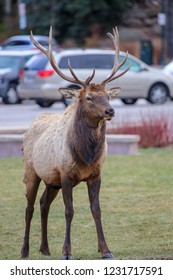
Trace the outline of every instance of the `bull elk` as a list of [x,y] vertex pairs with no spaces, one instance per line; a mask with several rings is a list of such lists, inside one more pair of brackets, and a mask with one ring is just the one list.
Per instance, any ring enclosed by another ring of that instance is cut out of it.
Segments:
[[65,208],[66,228],[65,239],[62,251],[62,259],[71,259],[71,224],[74,213],[72,193],[73,187],[83,181],[87,184],[91,211],[95,222],[98,241],[98,248],[103,258],[114,258],[106,243],[102,227],[101,218],[101,212],[99,204],[99,194],[101,182],[101,169],[106,156],[107,148],[105,138],[106,120],[111,120],[114,115],[114,111],[109,102],[110,97],[115,96],[119,93],[120,88],[116,87],[109,89],[105,89],[106,84],[116,79],[127,72],[129,67],[123,71],[117,72],[126,61],[128,56],[127,52],[123,61],[119,64],[119,37],[117,29],[113,29],[113,36],[110,32],[108,35],[112,41],[116,50],[114,61],[114,65],[111,72],[106,79],[99,84],[91,83],[95,73],[95,68],[91,75],[85,80],[81,80],[77,77],[72,68],[69,61],[68,66],[72,76],[64,75],[56,63],[52,50],[52,28],[50,28],[49,39],[49,46],[47,50],[35,40],[31,31],[31,40],[35,46],[43,52],[48,58],[53,68],[58,75],[66,80],[81,86],[79,90],[68,88],[59,88],[60,93],[67,98],[76,97],[76,102],[72,104],[66,109],[62,115],[58,114],[44,114],[34,121],[24,135],[23,148],[24,172],[24,182],[26,186],[26,194],[27,204],[25,216],[25,234],[21,254],[22,258],[29,257],[29,237],[31,220],[33,215],[35,201],[40,182],[43,180],[45,184],[45,189],[40,200],[41,222],[41,230],[42,234],[40,252],[45,255],[51,255],[48,244],[47,231],[48,215],[50,206],[61,188]]

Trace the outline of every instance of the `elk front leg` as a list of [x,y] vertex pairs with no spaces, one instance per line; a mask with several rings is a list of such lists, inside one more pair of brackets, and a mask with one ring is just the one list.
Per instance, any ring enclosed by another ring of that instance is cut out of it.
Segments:
[[65,239],[62,251],[62,259],[67,260],[68,260],[72,259],[71,252],[71,223],[73,218],[74,212],[73,207],[72,188],[73,187],[71,183],[70,179],[67,178],[62,180],[62,191],[63,199],[65,207],[66,228],[66,230]]
[[55,189],[48,185],[46,185],[46,188],[40,200],[41,219],[42,239],[40,248],[40,252],[45,255],[50,255],[50,252],[48,244],[47,233],[48,214],[49,212],[50,206],[53,201],[57,195],[57,194],[59,190],[57,189]]
[[113,256],[108,248],[107,244],[106,243],[102,227],[101,218],[101,212],[99,202],[99,194],[100,190],[101,180],[100,175],[99,177],[92,179],[91,179],[87,181],[88,191],[89,198],[91,211],[95,222],[98,240],[98,248],[101,253],[103,258],[107,258],[109,259],[113,258]]

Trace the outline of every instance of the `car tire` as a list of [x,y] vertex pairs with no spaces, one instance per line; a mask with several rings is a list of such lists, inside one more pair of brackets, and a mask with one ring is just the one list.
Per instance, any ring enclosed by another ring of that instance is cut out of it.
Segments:
[[167,98],[169,95],[169,91],[166,85],[162,83],[157,83],[155,84],[150,88],[147,100],[151,103],[154,104],[162,104],[166,102]]
[[41,107],[44,108],[51,107],[54,103],[55,102],[50,100],[44,99],[39,99],[35,101],[37,102],[36,103]]
[[18,97],[17,88],[16,90],[17,85],[15,84],[10,84],[7,91],[5,96],[3,98],[3,102],[6,104],[12,104],[10,105],[16,104],[20,104],[22,100]]
[[71,103],[63,96],[61,100],[60,101],[66,106],[64,107],[69,107],[67,106]]
[[121,99],[124,104],[128,105],[132,105],[136,103],[137,99],[138,98],[123,98]]

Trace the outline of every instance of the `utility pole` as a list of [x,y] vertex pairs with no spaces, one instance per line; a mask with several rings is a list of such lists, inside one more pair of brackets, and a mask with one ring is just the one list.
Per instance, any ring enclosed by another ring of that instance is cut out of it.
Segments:
[[11,6],[11,0],[5,0],[4,10],[6,15],[10,15],[12,9]]
[[165,0],[165,5],[166,19],[167,17],[166,24],[166,29],[165,31],[166,35],[167,51],[167,55],[169,59],[173,59],[173,1],[171,0]]
[[18,0],[18,9],[19,25],[19,29],[23,32],[21,33],[25,32],[26,27],[27,27],[26,12],[26,4],[21,1],[23,0]]
[[56,9],[55,11],[56,1],[55,0],[51,0],[50,3],[50,10],[51,8],[50,15],[50,26],[52,26],[53,32],[55,32],[56,18]]
[[8,35],[6,34],[10,34],[11,28],[13,23],[11,18],[12,10],[12,1],[10,0],[5,0],[4,5],[4,17],[5,33],[7,37]]
[[167,18],[166,20],[165,5],[164,0],[161,0],[160,6],[161,5],[160,13],[158,15],[158,24],[160,25],[161,31],[161,49],[160,60],[160,64],[163,65],[165,64],[165,28],[166,22]]

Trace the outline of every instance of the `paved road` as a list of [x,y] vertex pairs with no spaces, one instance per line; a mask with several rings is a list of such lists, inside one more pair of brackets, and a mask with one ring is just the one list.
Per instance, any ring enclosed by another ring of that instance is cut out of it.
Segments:
[[[116,117],[112,121],[108,123],[108,126],[114,126],[125,122],[130,123],[137,123],[141,121],[141,117],[145,118],[149,117],[150,119],[165,116],[171,120],[173,120],[173,102],[168,102],[163,105],[152,105],[141,99],[134,105],[124,105],[118,98],[117,100],[111,101],[113,106],[115,110]],[[45,112],[63,112],[65,108],[62,103],[56,103],[50,108],[41,108],[33,102],[29,102],[18,105],[7,105],[0,103],[0,127],[26,126],[28,126],[31,122],[33,120],[38,116]]]

